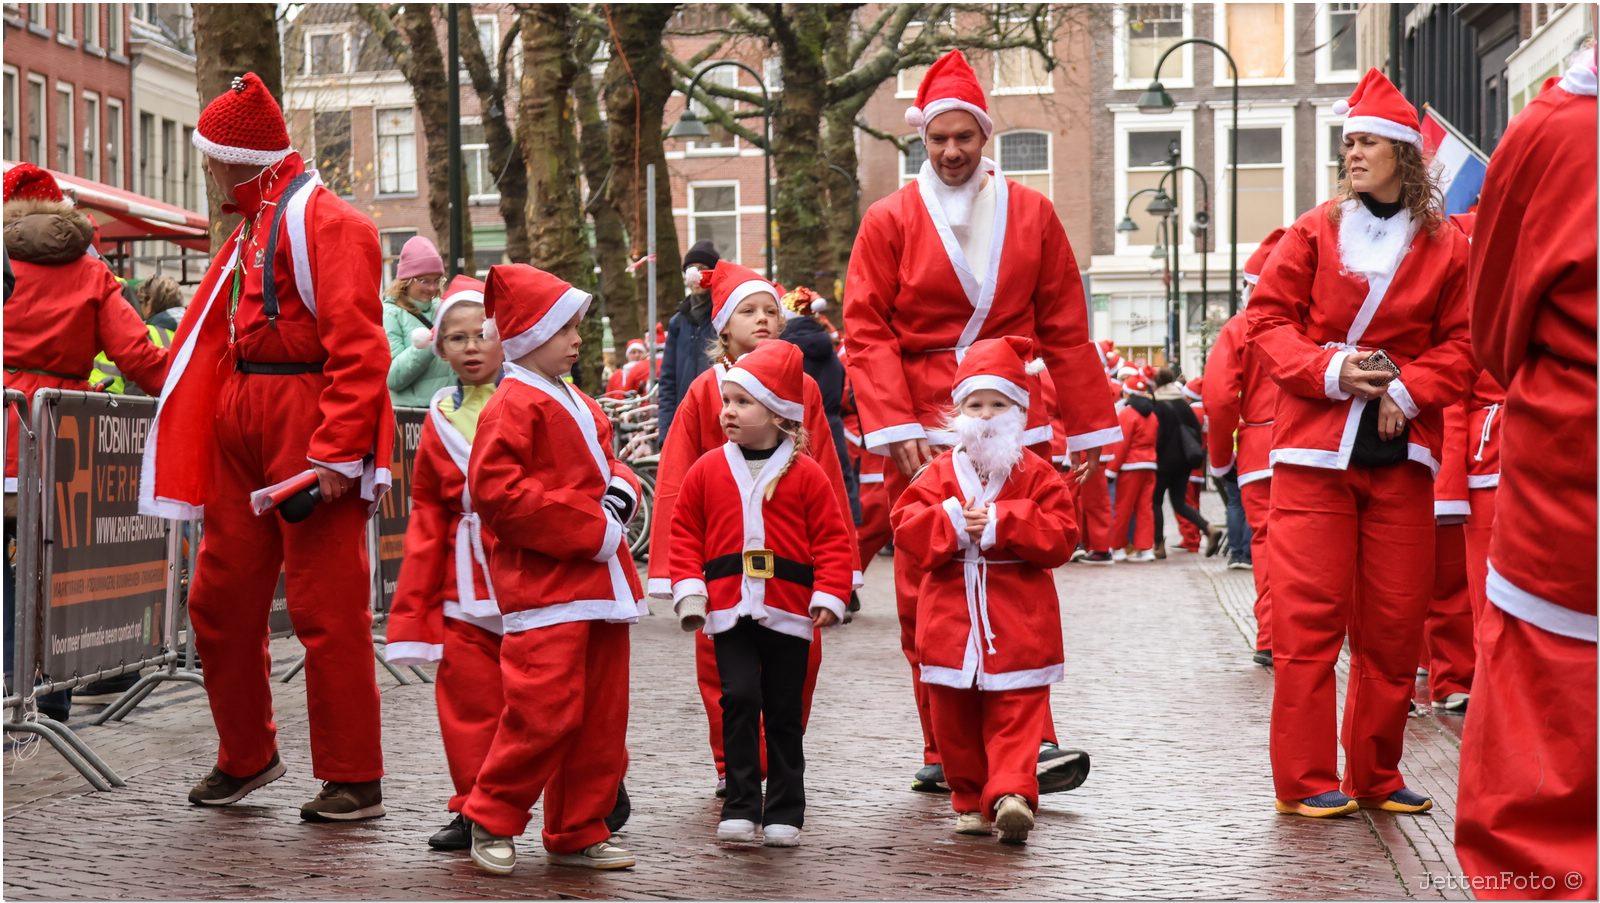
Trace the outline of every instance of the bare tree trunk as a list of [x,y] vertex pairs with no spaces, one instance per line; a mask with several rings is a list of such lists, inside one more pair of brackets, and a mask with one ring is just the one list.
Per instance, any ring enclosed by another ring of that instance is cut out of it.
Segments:
[[636,304],[635,277],[626,270],[630,262],[626,231],[617,208],[605,200],[604,193],[613,168],[605,122],[601,117],[596,84],[588,66],[601,39],[601,32],[585,27],[578,58],[580,63],[574,85],[574,92],[580,126],[580,152],[585,180],[591,196],[584,205],[593,220],[594,248],[599,270],[600,291],[616,342],[624,342],[630,337],[642,334]]
[[[520,18],[524,55],[518,135],[529,178],[528,220],[533,264],[585,290],[594,290],[594,261],[583,227],[584,220],[578,185],[578,142],[572,89],[578,67],[572,51],[577,31],[570,7],[563,4],[542,4],[525,7]],[[600,375],[599,317],[585,320],[584,345],[578,364],[582,387],[594,391]]]
[[[470,3],[453,6],[459,18],[462,58],[479,99],[488,152],[488,165],[494,177],[499,198],[498,207],[506,228],[506,255],[512,262],[527,262],[531,256],[527,225],[527,203],[528,195],[526,166],[507,115],[506,96],[506,75],[510,50],[520,38],[520,21],[512,25],[498,49],[481,46]],[[486,55],[492,52],[496,55],[492,61]]]
[[775,172],[774,218],[779,236],[776,257],[778,280],[789,286],[814,283],[821,262],[825,230],[823,206],[817,201],[824,196],[821,173],[825,164],[817,144],[825,102],[826,84],[823,49],[829,39],[829,23],[822,6],[805,4],[763,5],[782,61],[784,76],[784,95],[773,119],[772,154]]
[[[824,130],[822,143],[827,171],[822,174],[827,190],[827,198],[824,208],[826,235],[825,255],[833,275],[826,285],[813,286],[818,292],[831,295],[836,305],[842,303],[844,282],[860,216],[859,162],[855,142],[855,120],[870,94],[861,94],[849,99],[827,105],[823,113]],[[825,52],[825,62],[830,72],[846,72],[851,66],[850,51],[855,11],[852,7],[831,6],[826,9],[829,20],[829,37]]]
[[[197,89],[201,108],[229,88],[233,78],[248,72],[256,73],[274,97],[282,104],[282,62],[276,18],[276,6],[270,3],[214,4],[193,4],[196,53]],[[208,178],[207,187],[211,250],[214,255],[238,223],[238,216],[222,213],[223,200]]]
[[[655,164],[657,176],[656,219],[657,233],[657,315],[664,320],[684,299],[681,255],[672,208],[672,200],[663,142],[663,109],[672,92],[671,75],[662,41],[662,33],[679,6],[672,3],[655,5],[635,4],[606,5],[601,9],[613,27],[613,51],[603,84],[613,169],[606,193],[628,231],[631,257],[643,256],[646,240],[646,165]],[[648,286],[643,278],[635,279],[635,322],[644,323]]]

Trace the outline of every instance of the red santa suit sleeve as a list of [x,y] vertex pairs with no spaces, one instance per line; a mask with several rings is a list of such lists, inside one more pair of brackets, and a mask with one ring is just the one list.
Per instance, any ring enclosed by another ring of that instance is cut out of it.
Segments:
[[851,252],[849,277],[851,286],[847,338],[850,364],[860,386],[870,386],[870,391],[858,393],[856,402],[863,434],[869,448],[926,435],[916,415],[902,360],[902,352],[898,332],[891,324],[899,282],[899,269],[903,238],[891,216],[877,209],[870,209],[861,224]]
[[[315,295],[317,332],[327,356],[323,371],[330,379],[319,400],[323,423],[312,435],[307,456],[313,462],[328,466],[351,478],[361,476],[363,459],[374,455],[373,437],[381,431],[392,437],[393,416],[388,406],[387,366],[373,366],[373,361],[384,361],[389,352],[384,332],[372,326],[383,321],[380,299],[372,290],[373,274],[382,271],[378,245],[371,240],[372,221],[354,217],[311,217],[317,238],[310,246]],[[374,397],[384,399],[383,405],[371,404]],[[317,248],[338,252],[319,255]]]
[[1231,317],[1220,331],[1204,368],[1202,393],[1205,409],[1210,419],[1210,428],[1207,434],[1209,471],[1215,477],[1225,476],[1235,465],[1235,432],[1239,424],[1243,375],[1242,359],[1245,318],[1242,312]]
[[1055,303],[1034,303],[1035,331],[1040,345],[1040,356],[1045,360],[1056,390],[1057,405],[1054,409],[1064,427],[1067,452],[1084,452],[1120,438],[1113,410],[1105,404],[1100,388],[1104,381],[1104,367],[1096,347],[1089,341],[1087,301],[1076,260],[1060,221],[1054,216],[1043,217],[1044,244],[1036,299],[1051,298]]
[[386,659],[406,664],[438,661],[444,652],[444,621],[442,593],[454,590],[453,565],[449,551],[457,515],[445,501],[439,457],[444,451],[430,417],[424,424],[412,473],[411,507],[404,542],[403,559],[386,626]]

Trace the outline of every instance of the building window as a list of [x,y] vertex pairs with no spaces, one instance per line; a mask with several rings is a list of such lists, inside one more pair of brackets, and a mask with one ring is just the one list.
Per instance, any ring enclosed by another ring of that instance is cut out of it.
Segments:
[[154,165],[156,146],[155,119],[152,113],[141,112],[139,120],[139,140],[137,149],[139,170],[139,192],[148,197],[154,197],[156,193],[155,175],[156,170]]
[[[1157,62],[1170,47],[1187,36],[1190,30],[1191,13],[1188,4],[1175,3],[1120,4],[1114,18],[1117,88],[1143,88],[1154,78]],[[1163,84],[1170,87],[1186,87],[1192,84],[1190,69],[1193,45],[1185,45],[1164,63],[1161,73]]]
[[904,139],[907,149],[900,154],[901,166],[900,185],[902,186],[917,179],[920,173],[923,163],[927,158],[924,143],[918,135],[911,135]]
[[1342,124],[1327,125],[1326,139],[1328,151],[1325,160],[1325,168],[1326,194],[1321,198],[1325,200],[1337,195],[1344,170]]
[[351,112],[349,110],[315,114],[313,131],[316,167],[325,185],[337,194],[348,198],[354,194],[351,166]]
[[[1292,220],[1294,214],[1292,177],[1284,163],[1291,155],[1286,145],[1286,136],[1290,123],[1241,126],[1238,135],[1239,204],[1238,233],[1240,246],[1257,244],[1274,230]],[[1226,150],[1229,133],[1226,123],[1219,123],[1218,147],[1223,149],[1218,155],[1219,178],[1213,183],[1219,186],[1218,207],[1224,210],[1218,222],[1228,222],[1228,214],[1225,209],[1230,201],[1231,171],[1227,164]]]
[[[738,146],[736,137],[727,129],[713,120],[707,108],[697,100],[690,100],[689,107],[711,133],[708,137],[684,142],[685,153],[726,153],[735,151]],[[742,71],[730,66],[723,66],[705,73],[700,80],[702,85],[720,85],[726,87],[738,87],[738,79]],[[708,62],[702,69],[714,64]]]
[[84,16],[84,43],[86,47],[101,48],[100,14],[101,4],[97,3],[87,3],[82,5]]
[[182,173],[182,206],[188,210],[196,210],[198,205],[198,185],[195,177],[198,163],[193,142],[194,127],[183,127],[181,156],[183,162]]
[[3,106],[3,145],[0,145],[0,155],[9,160],[19,160],[18,110],[20,103],[20,91],[17,71],[7,66],[3,71],[3,96],[0,101]]
[[382,261],[385,286],[394,280],[398,258],[405,243],[419,233],[413,229],[383,230],[380,235],[383,254]]
[[102,181],[100,148],[101,124],[100,119],[100,101],[98,95],[85,91],[83,97],[85,126],[83,132],[83,156],[84,164],[83,173],[87,178],[97,181]]
[[178,149],[179,131],[178,122],[164,118],[161,122],[161,145],[162,149],[161,170],[161,192],[160,199],[168,203],[177,203],[181,193],[183,174],[180,170]]
[[[1214,7],[1218,42],[1227,47],[1237,66],[1240,83],[1269,83],[1288,84],[1293,82],[1290,51],[1294,41],[1291,33],[1292,11],[1287,3],[1216,3]],[[1231,86],[1232,76],[1225,60],[1219,60],[1215,68],[1214,84]]]
[[46,21],[46,3],[26,3],[23,7],[26,11],[26,15],[28,24],[38,30],[47,30]]
[[1050,133],[1039,131],[1017,131],[999,135],[999,166],[1006,176],[1049,197],[1052,193],[1050,142]]
[[689,202],[688,217],[690,244],[709,239],[722,258],[736,263],[739,259],[740,218],[738,211],[738,184],[731,182],[691,183],[688,187]]
[[125,17],[122,5],[117,3],[109,3],[107,7],[106,38],[105,44],[106,48],[111,54],[120,55],[124,54],[124,44],[123,37],[125,25]]
[[70,40],[74,38],[74,31],[73,12],[74,4],[55,4],[56,30],[58,37]]
[[499,47],[499,22],[496,15],[479,15],[474,17],[480,45],[487,60],[492,67],[496,61]]
[[[896,96],[902,98],[915,97],[929,65],[922,65],[899,69],[896,75]],[[900,44],[904,47],[914,43],[924,29],[930,27],[930,23],[919,13],[904,30]],[[946,12],[945,16],[931,24],[936,32],[953,32],[953,9]]]
[[[1162,218],[1148,214],[1146,208],[1154,195],[1153,191],[1134,198],[1139,191],[1158,188],[1169,169],[1169,151],[1175,142],[1181,151],[1183,143],[1182,130],[1167,128],[1158,130],[1126,132],[1123,137],[1125,158],[1125,184],[1123,196],[1114,212],[1114,220],[1119,223],[1124,209],[1139,229],[1131,233],[1120,233],[1129,247],[1153,247],[1161,234]],[[1193,204],[1180,194],[1181,208],[1177,217],[1184,220]],[[1169,195],[1174,179],[1167,179],[1166,184]],[[1131,207],[1127,201],[1133,199]]]
[[763,83],[771,94],[783,91],[783,72],[781,58],[766,58],[763,62]]
[[483,124],[477,121],[464,121],[461,126],[462,155],[467,194],[470,202],[496,202],[499,198],[497,180],[489,161],[489,152]]
[[125,122],[122,102],[108,98],[106,104],[105,176],[104,181],[109,185],[120,188],[124,186],[123,165],[124,156],[123,151]]
[[377,110],[378,171],[379,181],[378,190],[380,194],[414,194],[417,190],[417,159],[414,109],[409,108],[392,108]]
[[1359,78],[1358,57],[1358,15],[1359,3],[1326,3],[1318,5],[1316,43],[1318,48],[1316,61],[1318,81],[1353,81]]
[[1129,361],[1142,357],[1155,362],[1162,354],[1167,338],[1167,297],[1151,294],[1113,294],[1107,298],[1107,309],[1110,316],[1110,337]]
[[[1053,92],[1052,74],[1047,67],[1045,58],[1031,48],[1020,47],[1001,49],[994,52],[994,94],[1036,94]],[[1029,11],[1016,12],[1017,7],[1002,4],[996,11],[996,24],[1007,34],[1024,34],[1033,28]],[[1047,17],[1044,23],[1046,34],[1051,32]]]
[[74,148],[74,94],[72,85],[57,82],[56,94],[55,129],[54,136],[56,169],[67,174],[76,174]]
[[304,72],[308,75],[342,74],[349,72],[349,46],[348,33],[342,30],[308,32],[305,37],[305,57]]
[[47,88],[43,77],[29,75],[28,80],[28,90],[26,150],[26,160],[42,167],[48,167],[47,155]]

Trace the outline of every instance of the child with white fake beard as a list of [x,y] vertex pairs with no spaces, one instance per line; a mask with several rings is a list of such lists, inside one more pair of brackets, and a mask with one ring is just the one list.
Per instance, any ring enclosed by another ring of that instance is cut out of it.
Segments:
[[1051,462],[1026,450],[1022,441],[1030,397],[1039,397],[1042,361],[1035,360],[1032,339],[1009,336],[974,343],[957,369],[952,426],[961,443],[938,456],[917,475],[891,513],[897,553],[910,555],[924,576],[917,598],[916,641],[921,680],[929,687],[932,728],[950,787],[958,834],[987,836],[998,830],[1001,842],[1024,843],[1033,827],[1038,801],[1037,761],[1039,724],[1044,720],[1050,684],[1062,680],[1064,655],[1060,614],[1051,571],[1069,560],[1079,532],[1070,491]]

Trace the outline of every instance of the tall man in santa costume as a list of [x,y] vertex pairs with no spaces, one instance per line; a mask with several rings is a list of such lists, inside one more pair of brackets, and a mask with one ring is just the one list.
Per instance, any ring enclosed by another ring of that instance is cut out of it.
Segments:
[[[1467,875],[1530,874],[1549,878],[1533,895],[1590,899],[1596,894],[1596,278],[1596,60],[1591,48],[1558,84],[1545,89],[1511,122],[1488,167],[1473,235],[1469,269],[1474,353],[1506,389],[1500,484],[1489,556],[1486,606],[1478,623],[1478,662],[1462,747],[1456,848]],[[1480,897],[1527,897],[1528,887],[1474,888]]]
[[[998,164],[982,154],[994,127],[975,73],[959,50],[950,52],[928,69],[906,119],[920,133],[928,154],[916,181],[870,207],[863,219],[852,253],[844,306],[846,343],[866,446],[892,455],[888,475],[891,504],[937,448],[956,444],[945,423],[952,410],[951,391],[958,362],[976,340],[1010,334],[1035,339],[1058,390],[1057,411],[1030,410],[1028,443],[1049,443],[1051,414],[1062,420],[1072,461],[1084,470],[1097,460],[1100,444],[1120,438],[1120,431],[1105,393],[1100,359],[1088,336],[1086,301],[1072,249],[1048,197],[1006,179]],[[943,781],[930,726],[926,691],[918,675],[914,625],[919,577],[906,556],[897,556],[895,570],[902,648],[910,662],[926,748],[917,786],[934,790]],[[1061,790],[1080,784],[1087,772],[1087,755],[1055,748],[1053,723],[1041,724],[1041,790]]]
[[[190,611],[220,744],[216,766],[188,795],[195,805],[228,805],[285,773],[275,740],[267,642],[269,610],[280,567],[286,568],[288,612],[306,652],[312,768],[324,789],[300,810],[305,820],[342,821],[383,816],[379,700],[373,670],[366,521],[387,485],[394,423],[385,382],[389,356],[379,306],[381,255],[376,226],[327,189],[292,150],[280,108],[256,74],[247,73],[207,106],[192,137],[215,184],[229,201],[224,209],[244,217],[205,276],[173,340],[173,361],[147,441],[140,490],[141,514],[205,521],[190,599]],[[250,494],[310,469],[322,501],[299,523],[252,511]]]

